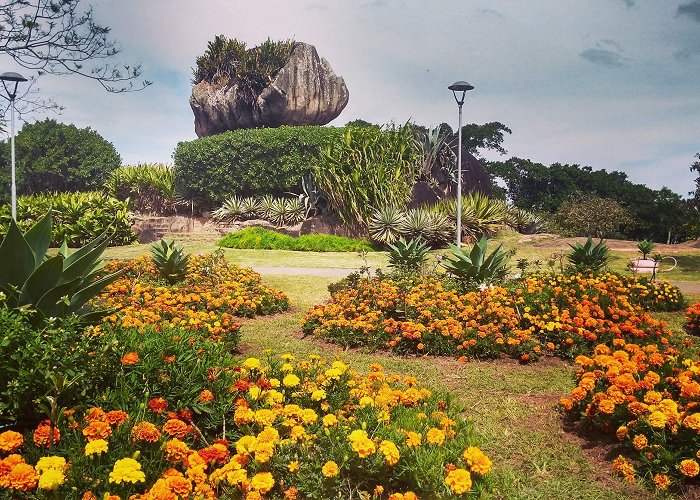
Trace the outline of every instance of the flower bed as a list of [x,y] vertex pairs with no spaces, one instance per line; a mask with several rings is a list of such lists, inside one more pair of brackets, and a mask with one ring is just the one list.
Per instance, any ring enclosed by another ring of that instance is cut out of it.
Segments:
[[672,334],[664,325],[644,311],[644,307],[663,310],[682,307],[682,297],[676,288],[664,283],[655,285],[644,278],[624,278],[610,273],[596,277],[555,275],[542,275],[527,277],[512,288],[494,287],[463,293],[436,277],[417,279],[391,279],[384,277],[357,280],[348,286],[336,289],[329,303],[313,307],[303,321],[303,332],[319,336],[347,347],[366,346],[377,349],[386,348],[401,353],[454,355],[462,357],[491,358],[503,353],[525,361],[533,361],[547,352],[570,360],[580,353],[590,354],[597,343],[611,344],[614,339],[632,339],[643,344],[668,342]]
[[[330,364],[317,356],[297,361],[289,354],[265,364],[252,357],[239,365],[211,367],[210,387],[198,386],[200,411],[177,405],[162,397],[152,397],[128,410],[94,407],[82,412],[64,411],[56,426],[43,421],[33,432],[19,433],[11,430],[0,433],[0,496],[24,497],[75,496],[85,499],[108,498],[173,498],[197,495],[202,498],[337,498],[351,496],[379,499],[450,498],[472,491],[478,497],[488,486],[487,476],[493,467],[487,456],[473,444],[470,425],[444,402],[412,378],[385,373],[380,365],[373,365],[368,376],[359,375],[338,359]],[[141,378],[139,353],[133,352],[123,358],[124,379]],[[226,415],[212,421],[207,415]]]
[[148,256],[128,261],[111,261],[106,268],[110,273],[123,268],[125,275],[104,289],[104,293],[98,298],[106,308],[115,308],[116,312],[107,318],[108,322],[122,328],[136,327],[142,329],[151,326],[166,328],[174,326],[216,337],[226,336],[227,340],[237,342],[239,326],[234,317],[250,317],[261,314],[270,314],[289,309],[288,298],[281,292],[269,288],[261,284],[259,274],[226,262],[225,259],[211,256],[191,256],[186,280],[171,287],[159,280],[157,270]]
[[667,346],[663,351],[652,345],[644,347],[618,339],[612,348],[602,345],[597,346],[592,357],[580,356],[575,361],[580,368],[576,377],[577,385],[568,397],[562,398],[561,404],[570,417],[580,418],[602,432],[615,435],[629,458],[620,456],[613,461],[613,469],[632,483],[639,478],[663,490],[683,480],[697,477],[700,471],[700,361],[686,358],[673,348]]
[[700,335],[700,302],[696,302],[687,308],[686,313],[686,329],[690,334],[695,335]]

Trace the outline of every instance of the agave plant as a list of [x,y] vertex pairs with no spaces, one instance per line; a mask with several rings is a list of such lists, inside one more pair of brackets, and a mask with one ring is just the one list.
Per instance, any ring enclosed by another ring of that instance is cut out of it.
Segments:
[[267,220],[271,220],[271,218],[276,199],[274,196],[267,194],[260,199],[258,211],[258,215],[263,219]]
[[240,202],[240,208],[242,215],[243,219],[254,219],[258,217],[259,213],[260,205],[260,201],[253,197],[245,197]]
[[234,195],[226,199],[221,207],[214,211],[212,215],[216,220],[227,222],[235,222],[241,220],[243,217],[244,213],[242,205],[242,201],[240,197]]
[[402,223],[399,228],[400,232],[403,237],[413,239],[420,238],[426,241],[430,238],[432,221],[431,213],[428,210],[420,208],[408,210]]
[[289,198],[285,200],[286,206],[285,223],[289,225],[295,225],[305,220],[307,211],[302,202],[299,198],[295,197],[296,198]]
[[[493,200],[478,192],[474,192],[462,197],[462,227],[463,235],[476,239],[482,236],[490,236],[496,233],[505,224],[507,216],[507,208],[505,203],[500,200]],[[442,204],[442,211],[452,219],[456,219],[457,209],[456,204],[456,200],[450,199]]]
[[108,285],[120,276],[121,271],[100,277],[104,263],[99,258],[111,239],[106,231],[88,244],[71,254],[64,242],[57,255],[48,258],[47,251],[51,243],[52,217],[50,210],[46,215],[23,234],[15,222],[11,221],[6,235],[0,245],[0,290],[4,295],[5,307],[26,309],[31,323],[37,327],[49,318],[62,318],[75,313],[84,324],[96,322],[114,311],[95,309],[89,302]]
[[448,272],[469,286],[486,284],[490,284],[506,276],[509,253],[501,251],[502,243],[497,246],[491,253],[487,255],[488,239],[483,237],[468,251],[454,245],[450,245],[452,254],[445,257],[442,265]]
[[602,270],[607,264],[610,259],[609,249],[602,238],[597,244],[594,244],[592,238],[589,236],[585,244],[576,243],[572,245],[568,245],[573,249],[566,256],[576,272],[591,272],[596,273]]
[[370,239],[381,244],[391,244],[398,240],[401,235],[400,229],[405,219],[404,213],[394,206],[385,206],[374,211],[370,217],[368,229]]
[[167,241],[162,239],[152,244],[151,248],[152,260],[162,278],[172,285],[184,279],[186,275],[189,261],[189,254],[185,254],[182,247],[176,244],[175,241]]
[[283,198],[276,198],[273,202],[270,211],[269,215],[268,220],[277,226],[285,225],[288,217],[288,208],[287,201]]
[[401,273],[406,274],[416,274],[421,272],[426,262],[429,249],[427,243],[420,238],[411,239],[407,242],[402,236],[393,244],[389,244],[389,266]]
[[511,205],[507,206],[505,222],[510,228],[522,234],[535,234],[543,231],[545,222],[544,218],[540,215],[532,213],[526,210]]

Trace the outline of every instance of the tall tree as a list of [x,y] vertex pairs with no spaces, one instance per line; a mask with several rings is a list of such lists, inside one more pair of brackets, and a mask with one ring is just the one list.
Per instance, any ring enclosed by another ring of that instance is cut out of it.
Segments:
[[689,193],[693,198],[695,208],[700,214],[700,153],[698,153],[694,156],[699,160],[693,163],[690,168],[691,172],[695,172],[698,174],[695,180],[695,188],[694,192]]
[[114,65],[109,62],[121,51],[119,45],[108,37],[111,28],[100,24],[95,20],[91,6],[82,7],[80,0],[5,0],[0,6],[0,53],[9,57],[24,68],[54,75],[76,74],[96,81],[110,92],[123,92],[143,89],[152,83],[146,80],[135,86],[134,80],[141,76],[141,66]]

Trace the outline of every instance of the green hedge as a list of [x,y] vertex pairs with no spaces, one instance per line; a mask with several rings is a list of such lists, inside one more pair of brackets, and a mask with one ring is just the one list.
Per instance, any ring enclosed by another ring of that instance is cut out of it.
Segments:
[[300,192],[302,176],[310,171],[312,160],[318,157],[321,148],[340,139],[344,129],[333,127],[305,126],[238,130],[178,143],[174,155],[175,179],[177,189],[193,197],[199,197],[212,206],[221,204],[225,197],[233,194],[247,196],[268,194],[281,195],[286,192]]
[[332,235],[318,234],[311,234],[294,237],[263,228],[257,227],[249,227],[235,233],[230,233],[219,241],[218,245],[226,248],[249,249],[267,249],[324,252],[355,252],[363,250],[370,251],[375,250],[369,241],[362,239],[354,239]]
[[[78,192],[76,193],[46,193],[18,197],[17,205],[17,218],[19,227],[25,231],[46,214],[49,209],[53,208],[52,246],[60,246],[65,239],[71,247],[82,246],[91,241],[109,227],[113,233],[110,243],[111,247],[133,243],[137,238],[132,229],[132,222],[127,201],[122,201],[112,198],[101,192]],[[11,218],[11,208],[9,204],[0,204],[0,239],[6,234]]]

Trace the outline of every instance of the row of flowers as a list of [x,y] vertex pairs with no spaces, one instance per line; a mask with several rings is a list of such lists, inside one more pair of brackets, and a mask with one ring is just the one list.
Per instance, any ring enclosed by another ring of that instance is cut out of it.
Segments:
[[700,361],[683,356],[676,349],[666,346],[662,349],[654,345],[642,346],[619,339],[612,346],[598,345],[591,356],[578,356],[575,361],[579,368],[576,378],[577,386],[560,402],[564,410],[570,417],[582,420],[602,432],[616,436],[625,453],[613,461],[613,468],[631,482],[641,479],[662,490],[700,474]]
[[[56,422],[43,421],[34,431],[22,434],[11,429],[0,434],[0,493],[15,498],[39,496],[72,496],[86,500],[99,498],[170,499],[194,497],[201,498],[334,498],[346,496],[381,499],[450,498],[468,494],[481,495],[487,488],[492,462],[474,443],[470,424],[450,408],[448,404],[418,384],[415,378],[386,373],[380,365],[372,365],[370,374],[360,376],[341,361],[327,362],[316,355],[299,361],[289,354],[265,364],[253,357],[238,365],[223,369],[232,376],[230,388],[220,393],[202,390],[199,401],[205,405],[230,405],[230,414],[217,425],[217,432],[201,432],[207,414],[176,407],[162,397],[155,397],[128,411],[93,407],[81,413],[66,410]],[[123,368],[128,370],[139,366],[138,356],[130,356]]]
[[696,302],[687,308],[686,313],[686,328],[689,333],[695,335],[700,335],[700,302]]
[[514,287],[495,286],[472,292],[462,293],[437,277],[414,279],[393,279],[384,277],[359,280],[357,284],[335,291],[327,304],[314,306],[303,319],[303,332],[319,336],[347,347],[364,346],[379,349],[386,348],[400,353],[454,355],[463,359],[496,357],[503,353],[517,358],[524,362],[534,361],[547,352],[570,360],[579,354],[590,354],[597,343],[611,344],[614,339],[632,339],[643,344],[656,343],[667,344],[673,335],[663,323],[652,318],[644,309],[664,310],[681,308],[683,299],[678,289],[664,283],[658,284],[639,277],[626,278],[613,274],[587,276],[579,275],[533,275],[519,282]]
[[110,261],[105,269],[109,272],[123,270],[125,274],[107,287],[98,299],[103,307],[114,308],[116,312],[107,318],[108,322],[121,328],[176,327],[193,331],[215,338],[225,337],[229,340],[236,340],[240,326],[235,317],[250,317],[261,314],[270,314],[289,309],[289,299],[281,292],[262,285],[259,274],[227,262],[222,258],[201,255],[191,256],[186,277],[181,283],[169,286],[158,281],[158,272],[148,256],[128,261]]

